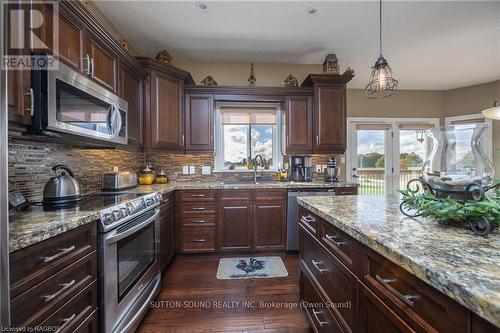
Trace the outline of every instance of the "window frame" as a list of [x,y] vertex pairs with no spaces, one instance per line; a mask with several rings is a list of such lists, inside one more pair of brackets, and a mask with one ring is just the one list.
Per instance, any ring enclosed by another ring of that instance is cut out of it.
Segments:
[[[276,130],[273,130],[273,134],[272,138],[273,142],[273,153],[272,155],[273,163],[267,171],[274,171],[278,170],[278,166],[283,162],[282,144],[283,140],[283,120],[283,109],[281,103],[268,103],[258,102],[254,103],[244,102],[240,103],[236,102],[216,102],[215,106],[214,133],[215,144],[214,145],[214,172],[253,172],[253,170],[241,169],[230,170],[224,166],[224,133],[223,129],[220,109],[223,107],[269,107],[276,108],[276,122],[275,126]],[[247,144],[251,145],[251,141]]]

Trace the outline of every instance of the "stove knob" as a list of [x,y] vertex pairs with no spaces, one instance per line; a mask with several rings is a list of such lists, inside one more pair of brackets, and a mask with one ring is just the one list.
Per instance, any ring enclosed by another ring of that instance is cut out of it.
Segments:
[[121,215],[119,211],[118,210],[114,210],[112,214],[115,221],[120,219],[121,217]]
[[120,209],[121,213],[122,218],[123,217],[127,217],[129,214],[130,213],[128,208],[123,207],[123,208]]
[[153,205],[154,201],[154,200],[153,198],[150,198],[146,199],[146,206],[150,206]]
[[109,224],[113,222],[113,216],[111,214],[107,213],[103,215],[102,219],[105,225]]

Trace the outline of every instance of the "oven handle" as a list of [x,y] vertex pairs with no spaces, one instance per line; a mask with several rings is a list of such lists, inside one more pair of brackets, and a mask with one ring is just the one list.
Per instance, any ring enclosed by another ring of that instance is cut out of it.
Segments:
[[158,217],[160,213],[160,209],[156,207],[155,212],[155,214],[143,222],[140,223],[121,233],[112,236],[106,239],[106,243],[109,245],[110,244],[115,243],[122,239],[127,237],[152,223],[156,222],[155,221]]

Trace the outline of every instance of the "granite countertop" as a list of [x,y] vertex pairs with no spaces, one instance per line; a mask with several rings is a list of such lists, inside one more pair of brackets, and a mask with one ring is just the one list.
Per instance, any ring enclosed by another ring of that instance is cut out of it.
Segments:
[[308,197],[298,197],[299,204],[319,216],[411,273],[485,319],[500,327],[500,236],[498,229],[486,238],[475,235],[469,229],[442,225],[434,221],[421,218],[414,219],[406,217],[399,212],[399,196],[340,196]]
[[[96,220],[99,218],[99,210],[91,211],[87,210],[83,211],[78,208],[61,211],[54,211],[50,212],[44,211],[42,207],[36,206],[32,206],[26,211],[16,212],[9,215],[9,251],[13,252],[55,236]],[[141,185],[134,189],[123,191],[130,193],[147,193],[158,192],[164,194],[179,189],[219,189],[258,188],[330,188],[352,186],[357,185],[338,183],[310,182],[299,183],[289,182],[284,183],[278,182],[264,182],[256,184],[249,182],[228,183],[220,182],[179,182],[165,184]]]

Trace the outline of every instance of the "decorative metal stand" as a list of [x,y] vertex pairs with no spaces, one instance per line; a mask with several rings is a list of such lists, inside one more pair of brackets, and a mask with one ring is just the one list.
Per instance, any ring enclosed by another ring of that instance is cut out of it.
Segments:
[[[464,190],[448,189],[436,188],[422,178],[417,178],[409,181],[406,186],[407,190],[415,194],[422,190],[426,193],[429,193],[437,198],[445,198],[450,197],[464,203],[471,201],[479,201],[483,200],[487,191],[497,186],[497,185],[484,188],[480,183],[472,182],[468,184]],[[468,221],[469,225],[473,232],[479,235],[484,236],[488,235],[491,231],[493,227],[491,222],[482,216],[480,220]],[[411,217],[418,217],[423,215],[411,207],[407,207],[404,201],[399,206],[400,211],[406,216]]]

